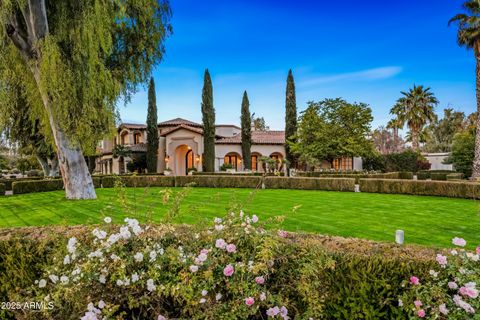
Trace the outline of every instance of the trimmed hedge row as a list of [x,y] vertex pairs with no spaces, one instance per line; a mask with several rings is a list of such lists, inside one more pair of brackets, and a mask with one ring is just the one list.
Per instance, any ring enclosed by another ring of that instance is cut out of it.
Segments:
[[4,183],[0,183],[0,196],[4,196],[6,191],[6,188]]
[[101,182],[101,186],[104,188],[113,188],[115,185],[115,181],[119,180],[127,187],[175,187],[175,177],[171,176],[167,176],[157,175],[158,176],[150,175],[143,175],[141,176],[106,176],[102,177]]
[[435,196],[476,199],[480,198],[480,183],[447,181],[419,181],[413,180],[409,181],[405,180],[375,179],[360,179],[360,188],[361,192],[378,193],[401,194]]
[[38,180],[42,180],[45,178],[41,177],[26,177],[28,178],[24,178],[6,179],[0,179],[0,183],[6,184],[5,185],[5,190],[8,191],[12,190],[12,186],[13,182],[29,181]]
[[50,180],[24,181],[17,181],[12,183],[12,189],[14,194],[21,194],[39,192],[54,191],[63,189],[63,179],[52,179]]
[[303,178],[295,178],[273,177],[265,177],[265,188],[270,189],[291,189],[314,190],[341,191],[354,191],[355,187],[355,179],[351,178],[311,178],[307,177]]
[[422,170],[424,171],[419,171],[417,174],[417,179],[420,180],[425,180],[429,179],[436,180],[447,180],[447,175],[457,172],[450,170]]
[[354,178],[357,185],[360,179],[364,178],[383,179],[413,179],[413,172],[397,172],[379,173],[375,173],[371,174],[362,172],[343,173],[341,172],[337,173],[327,172],[297,172],[297,176],[302,177],[312,177],[335,178]]
[[256,176],[247,176],[243,177],[239,176],[230,177],[226,176],[175,176],[175,187],[183,187],[192,184],[197,187],[203,187],[226,188],[254,188],[261,187],[263,178]]
[[[276,176],[278,175],[272,173],[253,172],[243,173],[237,172],[233,173],[221,172],[193,172],[192,174],[195,176],[206,176],[204,175],[211,176]],[[279,171],[278,176],[283,176],[284,176],[284,172],[280,172]]]

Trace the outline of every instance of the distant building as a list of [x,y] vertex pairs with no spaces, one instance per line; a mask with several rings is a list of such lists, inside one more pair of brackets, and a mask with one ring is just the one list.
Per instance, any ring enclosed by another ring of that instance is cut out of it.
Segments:
[[424,153],[422,154],[431,165],[430,171],[431,170],[454,170],[453,165],[454,164],[444,164],[443,162],[447,159],[450,154],[448,153]]

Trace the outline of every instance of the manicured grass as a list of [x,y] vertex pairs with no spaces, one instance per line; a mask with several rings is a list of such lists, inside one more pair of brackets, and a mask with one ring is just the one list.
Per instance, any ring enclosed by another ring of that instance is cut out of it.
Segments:
[[[286,215],[283,228],[290,231],[301,231],[393,242],[395,230],[405,229],[406,243],[448,247],[453,236],[464,237],[472,247],[480,243],[480,216],[478,212],[478,202],[472,200],[417,196],[290,190],[260,190],[255,192],[245,189],[224,189],[192,188],[187,197],[182,200],[180,207],[180,215],[173,220],[180,223],[204,223],[216,216],[220,217],[233,208],[243,207],[247,214],[256,214],[262,219],[278,215]],[[171,206],[172,196],[166,205],[162,203],[164,189],[158,188],[142,189],[126,189],[126,201],[130,209],[123,209],[117,189],[97,189],[98,200],[89,201],[65,201],[63,192],[50,192],[4,197],[0,198],[0,227],[35,226],[54,224],[82,224],[99,223],[104,216],[111,216],[115,222],[121,222],[126,216],[144,219],[145,212],[149,210],[153,213],[151,217],[154,222],[158,222]],[[174,193],[181,189],[173,189]]]

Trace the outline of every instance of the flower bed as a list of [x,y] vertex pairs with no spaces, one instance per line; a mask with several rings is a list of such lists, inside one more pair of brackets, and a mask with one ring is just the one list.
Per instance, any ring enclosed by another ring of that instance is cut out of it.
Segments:
[[[404,247],[361,240],[291,234],[284,231],[266,231],[265,225],[254,215],[248,216],[242,212],[230,214],[221,219],[217,218],[210,226],[192,227],[163,225],[157,226],[143,226],[133,219],[125,219],[124,225],[114,225],[107,216],[104,225],[92,227],[54,228],[30,228],[0,233],[0,300],[5,301],[41,301],[53,308],[29,312],[18,311],[23,319],[65,319],[70,318],[99,319],[103,317],[119,319],[263,319],[310,319],[406,318],[408,311],[398,307],[398,298],[406,291],[399,284],[413,274],[423,278],[434,265],[433,250],[416,247]],[[0,315],[7,316],[6,310],[0,310]]]
[[478,199],[480,196],[480,184],[471,182],[441,181],[426,181],[404,180],[376,179],[360,179],[360,192],[382,193],[401,194],[450,197],[459,198]]

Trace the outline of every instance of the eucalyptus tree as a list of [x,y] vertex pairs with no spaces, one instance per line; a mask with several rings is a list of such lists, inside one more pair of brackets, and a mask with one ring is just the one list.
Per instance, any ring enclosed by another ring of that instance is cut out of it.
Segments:
[[[83,155],[84,151],[91,152],[101,138],[112,132],[118,99],[122,95],[127,101],[139,84],[147,82],[154,66],[162,59],[164,52],[164,40],[171,32],[170,20],[171,11],[167,0],[87,0],[77,1],[59,0],[55,1],[35,0],[0,0],[0,65],[4,66],[0,75],[0,83],[7,79],[14,79],[23,87],[31,113],[38,115],[45,137],[54,142],[68,199],[91,199],[97,196]],[[0,90],[9,90],[8,86],[0,85]],[[6,102],[12,104],[16,102],[14,96],[12,101]]]
[[[480,113],[480,0],[468,0],[463,5],[465,13],[458,14],[449,21],[449,24],[455,23],[458,27],[457,38],[457,42],[459,45],[473,50],[476,63],[476,90],[477,112]],[[472,173],[472,178],[476,178],[480,177],[480,118],[478,118],[476,125],[475,150]]]
[[420,134],[426,125],[436,120],[436,116],[434,110],[435,106],[438,104],[438,100],[430,90],[430,88],[426,88],[423,86],[415,86],[407,92],[401,92],[402,96],[390,111],[391,114],[395,115],[399,122],[406,124],[409,129],[412,143],[412,147],[415,151],[419,149]]

